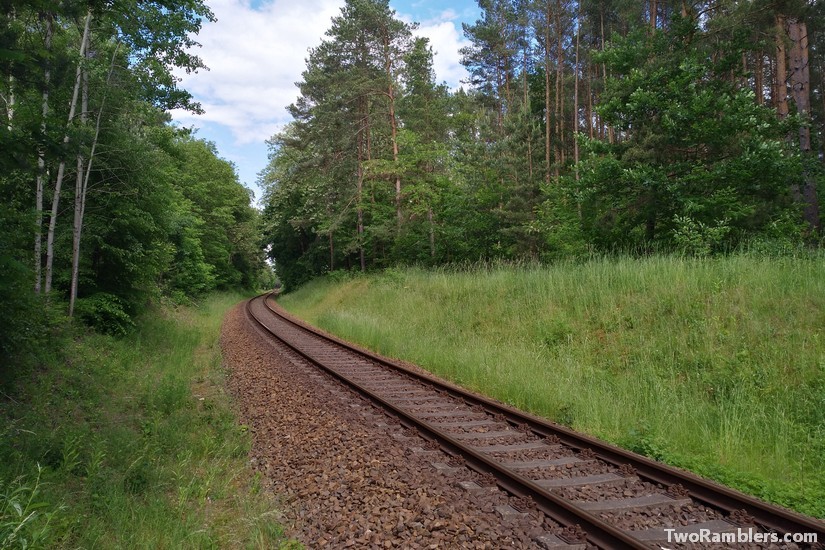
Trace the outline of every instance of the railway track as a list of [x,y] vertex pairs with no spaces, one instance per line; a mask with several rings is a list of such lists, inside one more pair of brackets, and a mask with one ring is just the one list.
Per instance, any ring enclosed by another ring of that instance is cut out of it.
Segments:
[[[516,496],[525,508],[536,507],[566,529],[559,536],[548,534],[535,542],[543,548],[658,548],[701,547],[712,541],[736,543],[756,542],[756,548],[820,548],[825,538],[825,523],[777,507],[683,471],[672,468],[467,391],[325,335],[287,316],[265,295],[247,302],[248,315],[264,330],[310,362],[400,420],[402,424],[451,456],[435,466],[447,469],[466,466],[483,475],[486,480]],[[820,543],[784,541],[784,535],[814,534]],[[468,482],[464,488],[469,492],[485,490],[480,484]]]

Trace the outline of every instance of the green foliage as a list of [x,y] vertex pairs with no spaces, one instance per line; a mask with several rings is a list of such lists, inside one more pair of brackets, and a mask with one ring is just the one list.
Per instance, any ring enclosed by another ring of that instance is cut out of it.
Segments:
[[76,312],[79,318],[89,326],[102,333],[117,336],[124,336],[136,327],[127,311],[124,302],[116,296],[111,294],[100,292],[88,297],[79,299],[76,306]]
[[[191,263],[191,278],[196,287],[178,286],[195,294],[215,288],[224,289],[244,286],[251,287],[255,276],[250,272],[261,262],[255,258],[260,253],[255,246],[257,240],[254,212],[250,205],[251,199],[249,191],[240,184],[233,165],[219,157],[213,144],[199,140],[185,139],[177,142],[175,154],[180,155],[179,178],[174,182],[177,189],[189,202],[187,210],[191,210],[194,221],[189,223],[195,226],[183,239],[197,237],[197,243],[188,242],[185,251],[181,250],[187,262]],[[202,250],[202,259],[196,258],[195,244]]]
[[[617,41],[599,57],[617,76],[609,81],[599,113],[626,136],[613,145],[585,141],[588,153],[578,169],[582,178],[579,186],[584,232],[602,248],[653,246],[681,250],[702,255],[734,247],[740,242],[765,232],[770,225],[792,211],[789,182],[802,177],[799,158],[787,149],[785,138],[791,126],[780,121],[772,110],[756,104],[751,91],[739,89],[731,82],[729,57],[716,57],[692,21],[676,18],[668,32],[637,32]],[[736,57],[738,43],[725,43],[726,55]]]
[[3,329],[0,333],[0,357],[10,357],[21,351],[38,340],[38,337],[43,330],[42,321],[42,306],[33,294],[30,287],[31,271],[22,265],[16,260],[7,256],[0,249],[0,298],[0,302],[3,306],[0,310],[0,325]]
[[804,514],[820,518],[825,517],[825,505],[820,495],[825,494],[825,486],[820,479],[809,479],[805,477],[790,483],[768,479],[763,476],[741,471],[729,466],[722,465],[704,457],[688,456],[673,451],[666,439],[651,435],[647,429],[631,430],[627,436],[618,441],[624,448],[656,460],[670,464],[712,479],[724,485],[730,486],[769,502],[774,502],[795,510],[804,510]]
[[[766,52],[774,49],[775,22],[755,5],[711,6],[700,17],[687,6],[684,17],[660,5],[660,13],[651,15],[646,5],[630,2],[577,2],[547,6],[509,0],[480,2],[481,18],[463,29],[470,44],[460,53],[471,76],[471,89],[452,92],[434,84],[430,46],[423,39],[410,42],[403,26],[394,26],[385,1],[347,2],[322,43],[309,57],[299,100],[290,109],[295,121],[271,140],[270,164],[261,176],[266,189],[264,219],[269,254],[290,288],[328,271],[357,267],[381,269],[395,265],[438,265],[485,260],[550,260],[585,257],[595,252],[676,252],[698,256],[720,254],[778,238],[792,246],[815,241],[807,226],[787,222],[802,215],[795,192],[803,178],[822,176],[822,162],[802,154],[791,136],[806,123],[805,116],[777,117],[775,98],[766,99]],[[797,6],[820,43],[822,18]],[[382,28],[391,29],[389,43],[379,39]]]
[[687,216],[681,216],[677,215],[674,219],[673,240],[677,249],[684,253],[699,256],[706,256],[721,249],[731,229],[727,219],[719,221],[714,227],[709,227],[702,222],[693,219]]
[[[473,126],[444,86],[435,85],[432,67],[432,51],[426,40],[412,38],[409,26],[396,19],[385,0],[347,3],[333,22],[324,42],[312,51],[301,84],[301,98],[289,109],[296,120],[270,141],[270,164],[263,173],[265,241],[278,273],[288,289],[330,270],[358,268],[381,268],[404,263],[429,265],[491,256],[488,246],[499,237],[490,226],[492,196],[479,197],[455,177],[460,160],[451,139],[459,125]],[[462,95],[463,106],[473,104]],[[462,127],[460,131],[472,133],[474,129]]]
[[564,178],[560,182],[543,186],[542,192],[546,200],[537,208],[535,220],[531,224],[532,231],[543,238],[541,259],[548,261],[584,257],[590,254],[590,246],[582,228],[581,219],[577,210],[581,207],[576,183],[569,178]]
[[195,215],[183,212],[172,223],[172,231],[170,236],[176,249],[175,259],[169,267],[168,276],[169,280],[168,284],[171,291],[176,291],[184,295],[199,296],[215,288],[215,282],[214,267],[206,262],[201,245],[203,235],[201,229],[203,222]]
[[[38,296],[33,293],[33,271],[28,263],[29,235],[30,226],[28,217],[15,209],[13,204],[5,203],[0,206],[0,305],[0,328],[0,379],[18,365],[20,357],[36,352],[50,337],[55,326],[65,321],[61,314]],[[0,190],[9,190],[3,186],[0,177]]]
[[130,51],[131,74],[140,91],[141,99],[167,110],[182,108],[198,113],[203,112],[199,104],[192,101],[191,94],[176,87],[178,80],[173,73],[173,69],[183,69],[190,72],[205,68],[204,62],[190,51],[197,44],[195,38],[204,21],[216,21],[214,16],[203,0],[179,0],[172,2],[161,0],[150,0],[128,4],[114,4],[105,16],[109,26]]
[[[8,305],[0,315],[5,330],[0,339],[0,355],[19,354],[50,330],[51,315],[33,289],[49,287],[48,304],[65,310],[61,300],[72,292],[74,209],[77,155],[90,165],[79,249],[77,292],[81,319],[106,332],[120,335],[130,328],[129,318],[163,295],[174,293],[184,301],[219,287],[255,288],[265,274],[258,217],[250,202],[250,192],[239,183],[232,165],[219,157],[213,145],[190,137],[189,131],[172,128],[166,108],[200,109],[187,92],[177,88],[174,69],[197,70],[204,67],[202,60],[188,52],[202,23],[214,18],[201,0],[93,5],[46,3],[36,6],[0,6],[0,73],[0,93],[4,106],[0,128],[0,190],[6,199],[0,209],[0,296]],[[66,123],[73,97],[82,95],[87,113]],[[90,56],[80,59],[81,39],[87,15],[90,22],[88,37]],[[64,176],[55,220],[51,215],[58,172]],[[36,211],[36,181],[42,181],[42,203]],[[34,252],[35,235],[41,242],[40,254]],[[48,256],[53,268],[49,274],[43,268]],[[74,85],[83,82],[83,95]],[[53,236],[53,248],[45,244]]]

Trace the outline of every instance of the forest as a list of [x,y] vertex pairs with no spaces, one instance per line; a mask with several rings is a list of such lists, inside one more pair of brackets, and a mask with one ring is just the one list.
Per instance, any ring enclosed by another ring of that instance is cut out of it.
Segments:
[[746,249],[769,252],[820,244],[825,102],[825,4],[808,0],[579,0],[479,0],[481,17],[463,30],[471,44],[460,52],[471,79],[457,91],[435,81],[432,46],[382,0],[348,0],[318,46],[309,52],[298,99],[289,107],[294,120],[270,139],[270,161],[260,177],[264,190],[264,241],[280,277],[290,289],[320,274],[337,270],[368,270],[400,265],[431,266],[492,261],[550,261],[604,254],[674,253],[704,256]]
[[190,53],[198,29],[213,16],[202,0],[170,0],[97,2],[44,0],[35,2],[3,2],[0,6],[0,97],[3,109],[0,127],[0,302],[0,356],[7,357],[44,337],[70,316],[106,333],[123,334],[133,325],[132,319],[150,303],[165,299],[180,304],[216,289],[257,288],[266,269],[260,243],[259,212],[251,206],[251,192],[240,183],[232,165],[220,157],[214,145],[198,139],[193,132],[170,125],[169,109],[180,108],[199,113],[201,107],[178,83],[175,71],[195,71],[205,68],[202,60]]
[[460,53],[471,80],[455,91],[435,81],[432,46],[382,0],[348,0],[317,47],[309,51],[289,125],[270,139],[270,162],[259,175],[264,194],[259,212],[231,164],[193,131],[170,124],[169,109],[202,110],[174,73],[206,69],[194,52],[197,30],[214,16],[202,0],[40,2],[4,2],[0,11],[0,57],[2,113],[0,287],[3,303],[0,350],[6,357],[68,315],[109,332],[127,332],[134,316],[155,299],[188,300],[213,290],[268,285],[265,252],[288,289],[331,271],[380,269],[400,265],[437,266],[500,260],[545,262],[603,254],[677,253],[704,256],[744,249],[773,251],[820,244],[825,108],[825,5],[808,0],[647,0],[480,0],[481,17],[463,30],[470,44]]
[[[252,206],[252,192],[241,184],[233,164],[222,159],[215,145],[172,123],[171,109],[202,110],[196,99],[178,85],[182,72],[205,70],[205,63],[194,54],[198,29],[215,18],[202,0],[39,0],[25,2],[0,0],[0,379],[0,548],[246,547],[276,547],[283,537],[280,525],[260,519],[273,506],[255,487],[246,457],[250,437],[240,430],[224,388],[224,372],[218,341],[223,314],[252,290],[272,283],[272,274],[261,249],[260,212]],[[219,511],[207,507],[206,491],[233,496]]]

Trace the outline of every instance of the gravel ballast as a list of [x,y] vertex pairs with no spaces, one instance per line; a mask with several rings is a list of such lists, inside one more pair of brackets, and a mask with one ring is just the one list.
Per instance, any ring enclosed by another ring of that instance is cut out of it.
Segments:
[[250,463],[262,475],[266,485],[282,502],[282,520],[290,535],[311,548],[538,548],[541,535],[560,532],[556,525],[539,512],[489,485],[488,480],[464,467],[455,467],[444,453],[429,449],[425,441],[275,342],[265,337],[249,323],[242,304],[229,311],[224,321],[221,339],[224,363],[229,372],[229,386],[238,404],[240,421],[250,427],[253,439]]

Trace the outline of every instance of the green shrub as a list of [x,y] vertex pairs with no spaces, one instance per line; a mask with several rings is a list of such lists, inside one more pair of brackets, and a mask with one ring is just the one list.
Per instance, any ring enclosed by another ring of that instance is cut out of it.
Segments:
[[706,256],[721,249],[725,243],[727,237],[731,230],[727,219],[719,221],[714,225],[710,226],[687,215],[683,216],[676,215],[674,219],[673,239],[678,249],[687,255],[700,256]]
[[343,283],[352,279],[354,275],[351,271],[339,269],[331,271],[326,274],[326,278],[330,281],[334,283]]
[[101,292],[77,301],[76,314],[84,323],[99,332],[115,336],[123,336],[130,332],[136,326],[126,311],[124,303],[118,296]]
[[13,359],[24,351],[33,349],[48,336],[49,329],[59,324],[60,319],[52,319],[52,313],[38,296],[32,292],[33,274],[29,268],[4,253],[0,243],[0,302],[3,306],[0,310],[0,358]]

